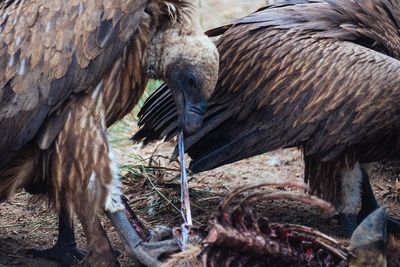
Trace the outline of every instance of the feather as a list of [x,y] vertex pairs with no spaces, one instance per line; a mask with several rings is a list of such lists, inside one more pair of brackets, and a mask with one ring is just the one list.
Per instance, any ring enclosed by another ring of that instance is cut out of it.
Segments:
[[[98,1],[76,0],[65,1],[59,0],[37,1],[11,0],[0,0],[0,131],[2,135],[0,142],[0,201],[10,197],[19,189],[24,188],[35,194],[45,194],[59,213],[70,223],[74,213],[78,216],[88,239],[88,253],[85,262],[92,266],[104,265],[114,266],[116,262],[109,242],[101,225],[97,213],[101,208],[111,214],[124,208],[120,199],[122,194],[119,173],[107,136],[107,128],[130,112],[143,94],[148,80],[146,59],[150,45],[162,45],[151,43],[159,32],[170,28],[181,33],[193,31],[193,38],[198,37],[197,26],[194,22],[194,5],[188,0],[166,0],[160,1],[138,0],[110,0]],[[67,222],[62,222],[61,227],[72,226]],[[73,229],[61,230],[62,232],[73,233]],[[189,35],[182,34],[178,38],[183,39]],[[171,44],[161,43],[166,46]]]
[[[186,148],[192,159],[191,168],[194,172],[207,170],[279,148],[303,147],[306,165],[305,178],[317,194],[335,203],[340,202],[340,182],[335,176],[344,168],[351,168],[356,161],[369,162],[396,155],[399,148],[397,134],[399,130],[400,119],[396,102],[399,98],[399,47],[393,44],[400,44],[399,23],[400,2],[392,0],[344,0],[328,1],[285,1],[284,5],[267,7],[229,25],[209,31],[210,35],[222,35],[217,42],[220,58],[220,68],[219,81],[212,97],[202,129],[186,139]],[[163,86],[150,97],[140,112],[139,129],[133,140],[143,140],[145,144],[157,139],[174,136],[177,132],[176,109],[170,100],[167,87]]]

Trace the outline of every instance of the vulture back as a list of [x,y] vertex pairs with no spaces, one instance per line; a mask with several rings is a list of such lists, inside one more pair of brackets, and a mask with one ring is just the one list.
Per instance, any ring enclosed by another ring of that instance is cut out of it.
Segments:
[[[135,1],[132,5],[127,5],[121,0],[113,1],[113,6],[101,1],[66,1],[56,0],[46,1],[40,0],[36,1],[10,0],[1,2],[0,17],[0,129],[2,136],[0,143],[0,168],[4,166],[12,157],[38,133],[46,118],[57,110],[70,95],[83,92],[98,85],[105,72],[109,70],[115,59],[127,45],[138,28],[148,0]],[[60,120],[59,129],[64,121]]]
[[[346,153],[352,156],[352,161],[358,160],[366,162],[395,154],[399,148],[398,134],[400,123],[398,102],[400,95],[399,85],[400,79],[400,37],[399,33],[400,17],[400,2],[393,0],[337,0],[320,1],[289,1],[283,5],[267,7],[232,24],[210,31],[222,35],[216,43],[220,54],[220,73],[218,83],[210,102],[202,129],[186,139],[187,151],[192,158],[190,167],[193,172],[203,171],[276,149],[297,146],[303,147],[305,156],[326,162]],[[167,86],[164,85],[149,98],[139,114],[141,130],[134,136],[134,140],[142,140],[146,143],[159,138],[170,138],[177,133],[176,113]]]

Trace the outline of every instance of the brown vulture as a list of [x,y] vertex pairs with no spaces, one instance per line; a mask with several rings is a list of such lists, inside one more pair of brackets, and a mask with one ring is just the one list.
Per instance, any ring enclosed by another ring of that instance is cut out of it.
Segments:
[[202,32],[196,22],[195,5],[188,0],[1,0],[0,5],[0,130],[0,201],[10,197],[18,189],[24,187],[34,193],[47,193],[60,215],[60,237],[55,247],[37,255],[56,258],[65,264],[70,264],[73,257],[83,256],[75,247],[72,225],[68,224],[75,213],[82,224],[88,242],[87,253],[83,265],[88,266],[112,266],[117,265],[110,244],[97,216],[98,211],[104,210],[134,256],[148,266],[159,265],[148,249],[128,222],[121,196],[121,184],[117,164],[108,140],[106,127],[112,124],[131,111],[144,91],[149,78],[163,79],[169,84],[181,114],[182,127],[188,133],[195,131],[199,126],[205,111],[206,103],[217,81],[218,65],[218,52],[214,45]]
[[[193,173],[207,170],[280,148],[301,147],[304,155],[305,167],[304,177],[314,193],[333,203],[338,210],[347,235],[352,232],[357,224],[356,213],[362,219],[378,206],[371,189],[364,164],[397,156],[400,151],[400,88],[400,2],[396,0],[326,0],[322,1],[289,1],[285,4],[267,7],[232,24],[209,31],[210,35],[222,35],[216,42],[220,55],[220,73],[216,88],[211,98],[201,130],[186,139],[186,150],[192,159],[190,168]],[[177,131],[177,116],[168,88],[164,86],[154,93],[147,101],[141,112],[141,130],[134,136],[134,140],[142,140],[146,143],[159,138],[171,138]],[[391,218],[389,225],[397,228],[397,222]]]

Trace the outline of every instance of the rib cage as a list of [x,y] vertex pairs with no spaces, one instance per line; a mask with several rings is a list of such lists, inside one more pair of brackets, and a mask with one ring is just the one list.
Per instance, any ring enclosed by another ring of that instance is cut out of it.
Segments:
[[268,219],[257,215],[254,208],[266,200],[273,199],[283,199],[302,202],[321,209],[326,212],[332,213],[333,209],[330,204],[307,193],[284,192],[269,192],[264,190],[268,187],[275,186],[283,186],[307,191],[306,185],[300,182],[288,181],[273,181],[254,185],[240,187],[228,195],[220,206],[218,215],[209,222],[209,229],[207,237],[203,241],[203,247],[202,258],[203,266],[346,266],[352,255],[346,248],[331,238],[313,229],[304,226],[284,224],[270,223]]

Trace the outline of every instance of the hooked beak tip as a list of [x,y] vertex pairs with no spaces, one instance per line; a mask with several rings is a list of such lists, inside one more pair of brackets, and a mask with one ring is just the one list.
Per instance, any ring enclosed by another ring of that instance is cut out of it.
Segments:
[[201,101],[201,102],[190,105],[188,105],[185,109],[183,114],[182,115],[181,123],[180,124],[181,128],[186,136],[192,135],[193,134],[201,128],[205,114],[207,106],[207,105],[206,101]]

